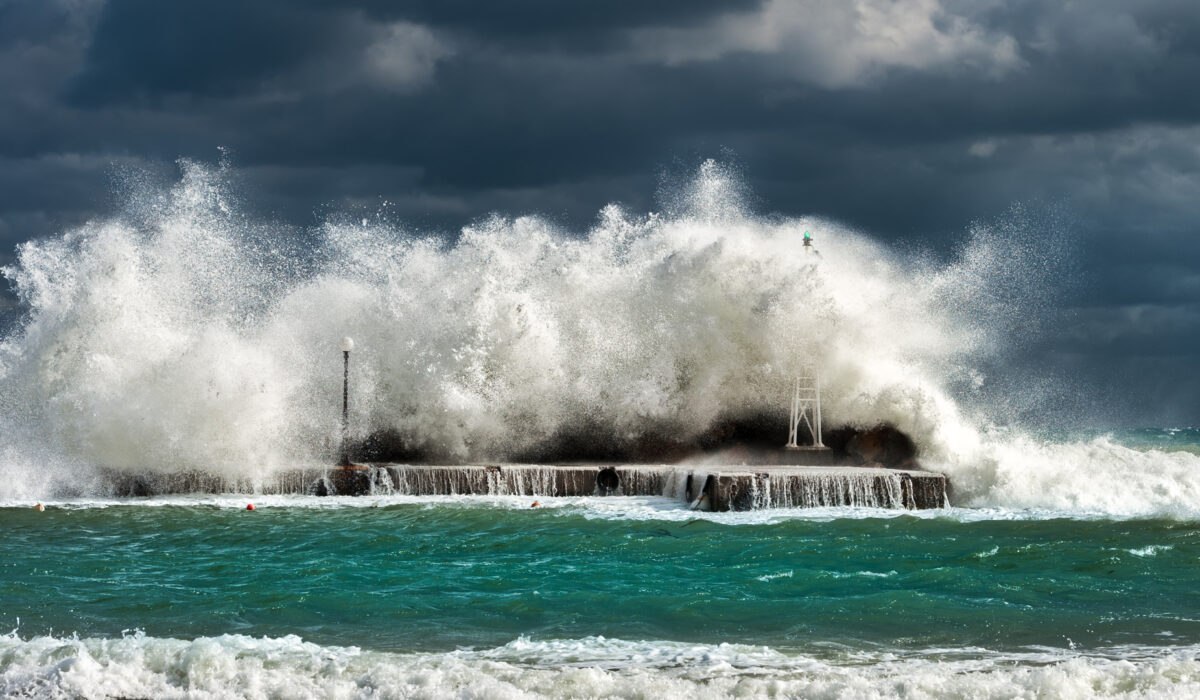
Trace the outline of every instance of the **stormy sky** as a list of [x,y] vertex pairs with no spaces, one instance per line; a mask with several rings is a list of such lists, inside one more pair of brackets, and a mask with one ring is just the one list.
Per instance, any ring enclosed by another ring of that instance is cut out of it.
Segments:
[[1003,219],[1015,204],[1071,230],[1076,270],[1054,328],[1030,340],[1025,356],[1042,376],[1068,375],[1087,391],[1061,390],[1057,410],[1083,412],[1116,426],[1200,423],[1200,6],[1195,0],[653,0],[582,3],[553,0],[385,2],[381,0],[0,0],[0,263],[9,263],[20,241],[57,233],[113,209],[113,173],[131,167],[169,174],[179,157],[214,163],[227,148],[254,213],[303,228],[337,212],[386,210],[416,229],[450,232],[489,212],[540,213],[573,230],[584,230],[608,201],[649,211],[663,178],[711,156],[736,161],[761,212],[831,216],[881,239],[950,251],[975,222]]

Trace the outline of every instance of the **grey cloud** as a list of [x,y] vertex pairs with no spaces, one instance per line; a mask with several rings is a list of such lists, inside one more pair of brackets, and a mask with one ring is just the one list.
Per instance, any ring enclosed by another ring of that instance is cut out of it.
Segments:
[[770,0],[753,12],[731,13],[713,19],[704,25],[688,27],[653,27],[634,30],[630,38],[636,53],[644,59],[672,65],[719,60],[733,54],[767,54],[778,57],[782,74],[827,87],[843,87],[863,84],[891,68],[948,72],[966,70],[975,75],[998,77],[1022,66],[1014,37],[987,29],[966,16],[954,12],[937,0],[897,3],[886,0],[848,0],[840,3],[823,0]]
[[378,28],[364,51],[364,67],[373,82],[385,88],[407,90],[425,83],[431,79],[438,62],[453,54],[453,49],[446,41],[441,40],[425,27],[407,22],[393,22]]
[[0,239],[5,254],[11,253],[15,244],[32,235],[46,235],[58,228],[74,225],[111,204],[110,189],[114,163],[112,157],[72,154],[48,154],[37,158],[27,159],[0,159],[0,217],[4,222],[0,229]]
[[[404,19],[454,29],[485,43],[503,45],[512,50],[592,53],[613,49],[624,42],[623,33],[634,28],[648,26],[688,26],[701,23],[729,12],[756,9],[764,0],[661,0],[654,2],[639,0],[613,0],[601,3],[566,3],[553,0],[515,0],[504,3],[481,3],[470,0],[410,0],[406,2],[375,1],[361,4],[369,15],[386,20]],[[336,5],[335,0],[329,0],[325,6]]]
[[173,95],[229,96],[252,92],[330,50],[340,39],[344,17],[334,12],[291,7],[285,2],[240,2],[236,0],[215,0],[203,3],[164,3],[153,0],[108,0],[98,18],[83,70],[75,77],[67,95],[72,103],[86,107],[125,101],[154,102]]
[[1101,350],[1116,356],[1179,356],[1193,353],[1200,339],[1200,303],[1179,304],[1149,304],[1125,305],[1104,308],[1096,307],[1079,310],[1068,339],[1080,351],[1094,352]]

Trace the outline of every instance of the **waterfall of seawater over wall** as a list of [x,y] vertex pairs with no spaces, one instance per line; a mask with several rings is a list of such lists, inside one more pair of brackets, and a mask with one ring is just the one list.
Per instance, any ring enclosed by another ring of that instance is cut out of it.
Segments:
[[936,481],[925,479],[914,479],[902,472],[880,471],[874,474],[848,470],[844,473],[790,474],[760,474],[753,477],[748,495],[750,508],[790,507],[801,508],[837,506],[879,508],[909,508],[915,503],[936,503],[942,500],[940,492],[933,499],[924,490],[936,486]]
[[[520,465],[468,466],[429,466],[391,465],[371,467],[360,486],[366,493],[412,495],[570,497],[593,496],[664,496],[691,507],[741,510],[779,507],[796,508],[839,506],[900,509],[946,507],[944,478],[931,474],[913,474],[887,470],[833,469],[811,472],[799,467],[772,473],[748,473],[744,467],[729,466],[726,471],[692,470],[677,467],[648,465],[605,467]],[[338,494],[337,488],[322,493]]]
[[[532,466],[515,469],[505,469],[482,467],[468,468],[446,467],[415,467],[398,466],[390,470],[396,481],[397,493],[409,495],[433,495],[437,494],[456,495],[557,495],[555,472],[548,468]],[[586,475],[585,481],[594,489],[594,475]]]
[[702,507],[745,509],[788,507],[845,506],[892,508],[935,507],[945,505],[942,481],[935,475],[911,476],[897,472],[864,473],[853,468],[817,474],[793,470],[786,473],[760,474],[746,473],[743,467],[729,467],[729,473],[656,465],[587,466],[537,465],[450,466],[368,465],[343,473],[338,468],[294,470],[277,473],[262,481],[235,480],[197,472],[165,474],[130,474],[118,471],[105,472],[103,487],[92,491],[117,496],[150,496],[177,493],[228,493],[408,496],[446,495],[563,497],[612,496],[665,496],[685,505],[697,506],[702,495],[712,496]]
[[[410,495],[573,496],[606,495],[668,495],[668,486],[673,470],[661,467],[577,467],[557,467],[533,465],[505,465],[486,467],[389,466],[385,468],[391,477],[396,493]],[[611,486],[601,472],[611,472]]]
[[[74,490],[63,493],[64,496],[96,495],[133,496],[137,497],[167,494],[194,493],[249,493],[272,494],[305,494],[310,492],[317,481],[328,480],[323,467],[275,472],[259,478],[245,478],[239,479],[195,471],[167,473],[144,472],[134,473],[118,470],[102,470],[93,479]],[[385,487],[381,479],[381,490]]]

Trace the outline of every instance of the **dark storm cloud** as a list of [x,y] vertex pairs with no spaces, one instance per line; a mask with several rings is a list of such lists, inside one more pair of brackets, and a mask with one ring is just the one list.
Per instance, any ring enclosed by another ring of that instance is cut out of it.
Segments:
[[[146,0],[0,0],[0,244],[6,252],[25,238],[53,233],[112,207],[110,163],[168,164],[180,157],[215,161],[218,147],[228,148],[244,182],[246,203],[263,214],[300,227],[340,213],[382,212],[421,230],[453,230],[491,211],[540,212],[570,229],[586,227],[605,203],[619,200],[637,211],[652,208],[659,174],[732,151],[763,211],[831,216],[879,236],[948,253],[973,224],[1005,217],[1014,202],[1070,214],[1077,268],[1085,270],[1060,333],[1035,347],[1046,362],[1131,386],[1200,359],[1200,89],[1200,5],[1191,0],[1096,0],[1092,2],[935,0],[688,0],[591,3],[426,1],[223,0],[201,3]],[[1200,419],[1200,380],[1188,373],[1172,385],[1172,409]]]
[[262,87],[269,79],[323,53],[338,39],[335,13],[288,9],[287,3],[222,0],[200,3],[165,3],[154,0],[119,0],[107,3],[95,27],[82,70],[71,80],[65,94],[69,102],[85,107],[123,101],[159,101],[175,96],[201,97],[230,96]]
[[[678,24],[693,24],[720,14],[754,9],[761,6],[763,0],[662,0],[658,2],[639,0],[615,0],[599,3],[567,3],[550,0],[518,0],[502,3],[481,3],[470,0],[418,0],[414,2],[368,2],[361,5],[370,16],[388,20],[402,19],[458,29],[488,42],[508,42],[549,46],[568,51],[595,50],[618,39],[617,32],[645,25]],[[338,6],[334,1],[327,6]]]

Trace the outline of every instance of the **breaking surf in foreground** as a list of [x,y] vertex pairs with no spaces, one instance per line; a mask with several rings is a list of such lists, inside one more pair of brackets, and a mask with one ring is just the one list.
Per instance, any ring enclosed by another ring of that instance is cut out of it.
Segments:
[[0,689],[14,696],[189,698],[259,697],[498,698],[550,697],[593,698],[633,697],[646,698],[809,697],[850,698],[996,697],[1175,698],[1200,695],[1200,648],[1109,649],[1092,654],[1077,654],[1048,649],[1011,654],[991,653],[983,649],[931,649],[920,653],[868,652],[833,654],[828,658],[784,654],[765,647],[724,644],[709,646],[669,642],[628,642],[598,638],[536,642],[523,638],[494,649],[437,654],[372,652],[353,647],[327,647],[304,642],[299,637],[259,638],[231,635],[187,641],[131,635],[118,639],[0,638],[0,657],[9,660]]

